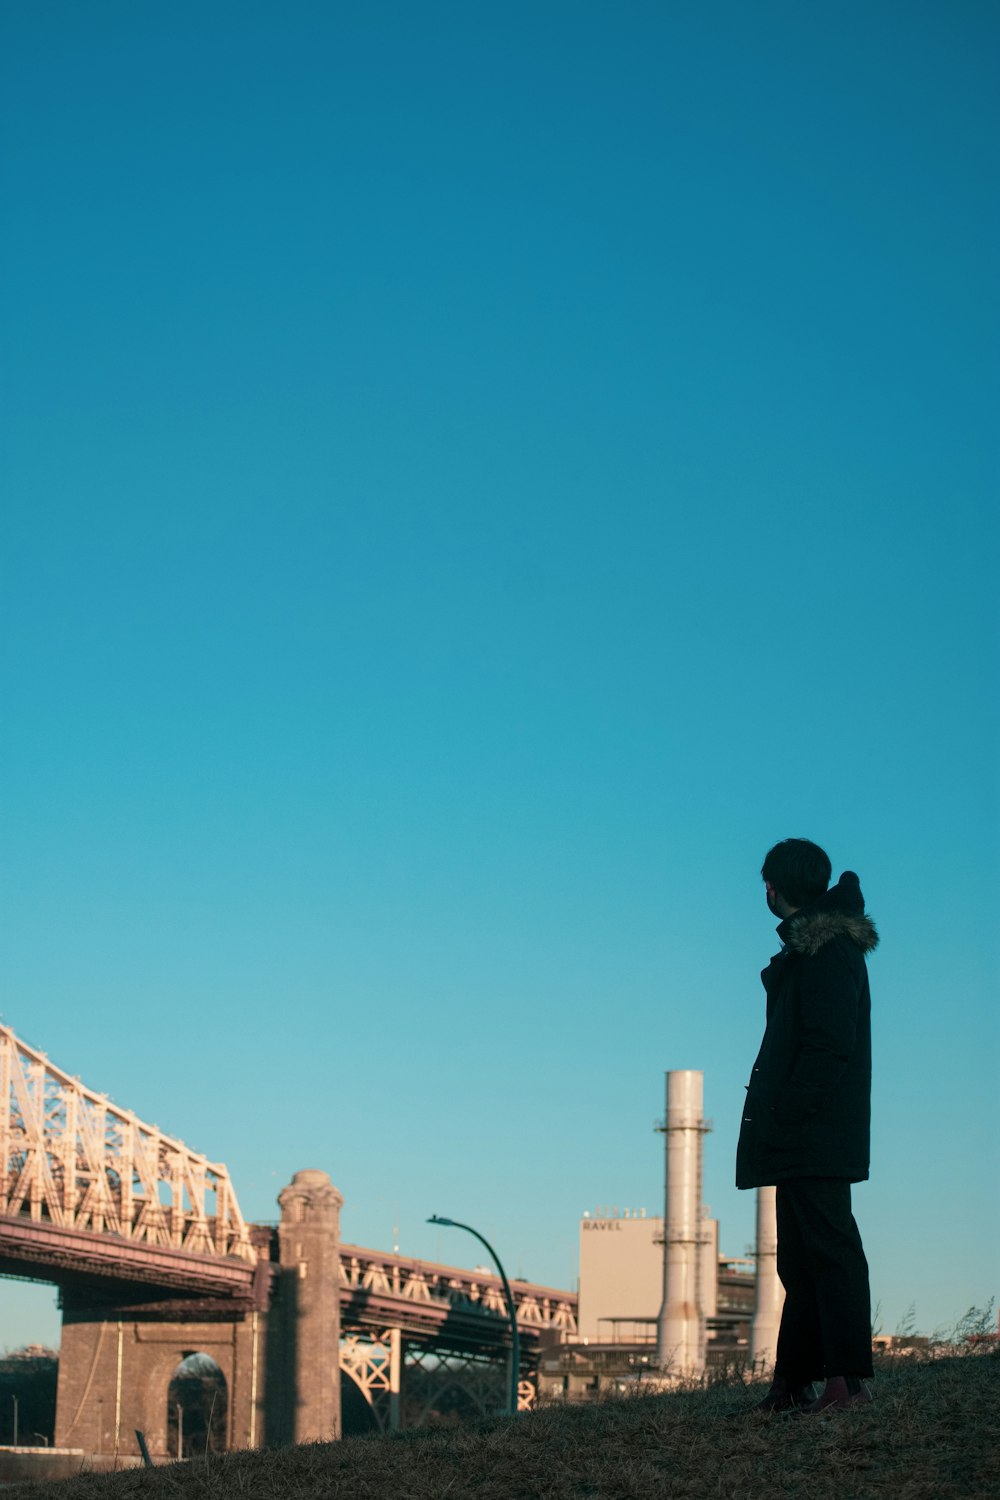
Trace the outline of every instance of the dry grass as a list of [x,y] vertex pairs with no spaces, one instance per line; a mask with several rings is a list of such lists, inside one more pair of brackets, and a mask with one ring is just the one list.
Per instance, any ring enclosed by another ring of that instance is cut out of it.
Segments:
[[993,1354],[919,1361],[898,1361],[879,1370],[873,1407],[865,1411],[799,1421],[724,1416],[752,1399],[739,1387],[717,1387],[705,1392],[620,1398],[589,1407],[549,1407],[533,1414],[452,1431],[350,1439],[338,1444],[229,1455],[204,1462],[16,1487],[8,1493],[23,1500],[235,1500],[462,1500],[575,1500],[668,1497],[672,1500],[876,1500],[980,1500],[1000,1495],[1000,1356]]

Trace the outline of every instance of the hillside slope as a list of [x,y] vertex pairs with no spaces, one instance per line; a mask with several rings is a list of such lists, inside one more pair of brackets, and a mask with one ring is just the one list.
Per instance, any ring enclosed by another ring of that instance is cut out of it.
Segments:
[[549,1407],[516,1420],[501,1419],[469,1429],[350,1439],[340,1443],[265,1452],[244,1452],[182,1465],[14,1487],[7,1493],[24,1500],[224,1500],[444,1500],[475,1496],[485,1500],[586,1500],[592,1497],[769,1500],[980,1500],[1000,1495],[1000,1356],[993,1354],[895,1364],[881,1370],[875,1384],[875,1404],[864,1412],[804,1420],[729,1416],[752,1398],[740,1388],[612,1400],[593,1407]]

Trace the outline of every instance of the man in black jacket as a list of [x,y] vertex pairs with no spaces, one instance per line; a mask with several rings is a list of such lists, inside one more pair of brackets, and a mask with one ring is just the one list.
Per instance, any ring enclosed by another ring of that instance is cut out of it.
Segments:
[[[786,839],[770,850],[762,868],[769,909],[781,919],[777,931],[783,946],[761,975],[766,993],[766,1032],[749,1082],[737,1154],[737,1188],[776,1185],[779,1276],[785,1292],[772,1387],[757,1409],[763,1412],[840,1410],[868,1404],[872,1397],[862,1382],[873,1375],[868,1267],[851,1207],[851,1183],[867,1179],[869,1172],[871,1055],[870,996],[865,957],[879,942],[873,922],[866,914],[857,875],[847,872],[828,890],[832,867],[824,851],[808,840]],[[812,1381],[825,1379],[823,1394],[814,1399]]]

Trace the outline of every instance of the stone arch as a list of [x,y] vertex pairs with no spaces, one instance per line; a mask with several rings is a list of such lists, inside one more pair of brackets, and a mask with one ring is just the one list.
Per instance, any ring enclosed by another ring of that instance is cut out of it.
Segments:
[[192,1457],[225,1452],[227,1447],[228,1391],[226,1378],[222,1368],[212,1356],[202,1351],[185,1351],[172,1373],[167,1392],[166,1432],[168,1454],[173,1457]]

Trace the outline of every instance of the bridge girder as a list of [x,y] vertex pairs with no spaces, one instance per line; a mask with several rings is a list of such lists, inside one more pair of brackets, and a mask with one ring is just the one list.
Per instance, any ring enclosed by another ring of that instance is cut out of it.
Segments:
[[106,1237],[131,1250],[165,1251],[218,1260],[234,1258],[252,1267],[257,1258],[226,1169],[94,1092],[22,1041],[7,1026],[0,1026],[0,1229],[19,1222]]
[[[353,1324],[370,1328],[400,1326],[408,1335],[455,1333],[458,1348],[471,1341],[495,1347],[509,1341],[508,1315],[501,1280],[493,1275],[375,1251],[344,1242],[340,1246],[340,1267],[344,1328]],[[567,1336],[577,1333],[577,1296],[557,1289],[515,1279],[511,1284],[520,1335],[532,1342],[548,1331]]]

